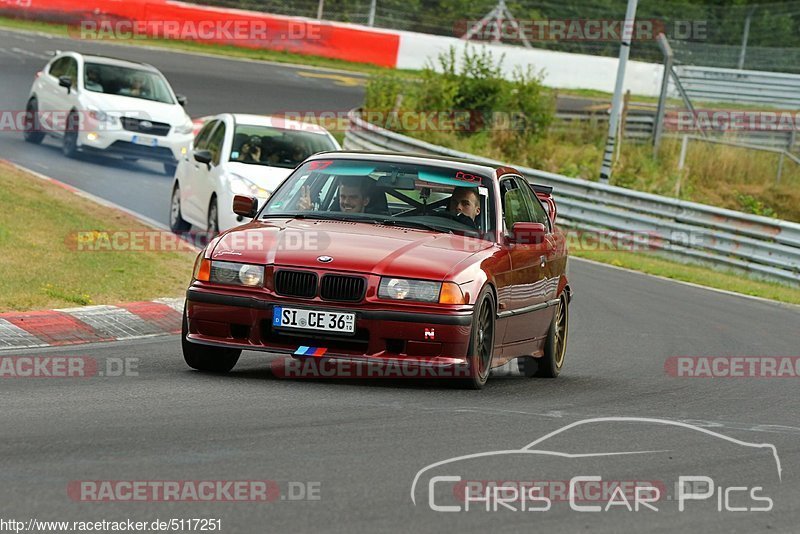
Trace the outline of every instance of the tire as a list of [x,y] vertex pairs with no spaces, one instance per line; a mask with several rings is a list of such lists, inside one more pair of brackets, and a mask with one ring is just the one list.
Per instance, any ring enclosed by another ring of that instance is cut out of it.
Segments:
[[496,307],[495,300],[491,290],[487,285],[478,296],[473,314],[473,319],[470,334],[470,341],[467,354],[468,362],[468,377],[463,379],[461,383],[462,387],[473,389],[481,389],[487,381],[490,374],[493,354],[495,335]]
[[76,158],[78,153],[78,142],[79,120],[78,115],[73,112],[71,112],[67,119],[67,124],[64,133],[62,144],[62,151],[65,156],[69,158]]
[[229,349],[196,344],[187,340],[188,328],[188,324],[186,312],[186,308],[184,307],[182,326],[182,350],[184,359],[187,365],[192,368],[200,371],[216,373],[228,373],[237,363],[242,351],[238,349]]
[[24,136],[24,140],[29,143],[36,144],[40,144],[46,135],[41,131],[41,127],[38,118],[38,102],[33,98],[28,101],[26,108],[26,115]]
[[184,220],[182,217],[180,201],[180,189],[177,183],[173,189],[171,200],[170,213],[169,219],[171,232],[180,233],[188,232],[191,228],[191,224]]
[[567,294],[565,290],[560,297],[558,307],[551,323],[545,342],[544,353],[541,358],[525,357],[519,358],[518,363],[520,371],[527,377],[546,378],[557,378],[563,368],[566,351],[569,317]]
[[164,172],[167,176],[172,177],[174,176],[177,168],[177,165],[173,163],[165,163],[163,164],[164,170]]
[[209,205],[207,216],[207,232],[209,235],[209,237],[215,237],[219,232],[217,199],[213,195]]

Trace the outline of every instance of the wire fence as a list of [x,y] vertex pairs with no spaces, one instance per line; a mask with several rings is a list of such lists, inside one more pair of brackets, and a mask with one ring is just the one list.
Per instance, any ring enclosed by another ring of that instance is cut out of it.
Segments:
[[[800,72],[800,0],[742,5],[733,0],[723,1],[661,0],[657,2],[639,2],[637,20],[655,22],[657,27],[664,29],[674,48],[676,63],[685,64],[791,72]],[[384,28],[459,37],[497,5],[497,0],[377,0],[373,25]],[[573,0],[566,2],[551,0],[508,0],[506,4],[511,14],[525,26],[546,21],[560,21],[568,24],[578,21],[619,21],[624,19],[626,0]],[[199,3],[316,19],[321,6],[323,20],[363,24],[369,23],[370,0],[223,0],[195,0]],[[583,38],[535,39],[529,41],[535,47],[569,52],[611,56],[618,56],[619,44],[617,39],[593,40]],[[653,39],[641,39],[634,42],[631,52],[632,59],[659,62],[663,59]],[[497,29],[487,25],[476,36],[478,40],[490,40]],[[502,41],[514,45],[522,45],[521,40],[513,36]],[[742,53],[744,35],[748,38]]]

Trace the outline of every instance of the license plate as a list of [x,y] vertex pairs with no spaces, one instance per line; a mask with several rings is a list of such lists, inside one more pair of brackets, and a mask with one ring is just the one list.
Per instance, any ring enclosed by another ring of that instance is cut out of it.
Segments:
[[142,145],[154,147],[158,146],[158,139],[153,137],[144,137],[137,135],[133,135],[131,143]]
[[355,314],[325,311],[289,308],[279,306],[275,306],[273,314],[273,326],[283,328],[318,330],[332,332],[355,333]]

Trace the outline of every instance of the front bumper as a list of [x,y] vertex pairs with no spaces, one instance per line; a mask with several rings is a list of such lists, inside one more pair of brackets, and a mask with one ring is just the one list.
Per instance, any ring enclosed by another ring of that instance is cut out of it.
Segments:
[[80,150],[87,152],[95,152],[117,156],[124,156],[169,163],[176,163],[182,155],[183,151],[188,149],[192,140],[191,134],[172,134],[165,136],[158,136],[142,134],[125,130],[103,130],[101,131],[84,131],[80,132],[78,141]]
[[[208,345],[295,355],[300,347],[315,347],[325,349],[324,358],[412,363],[427,366],[449,367],[465,364],[472,322],[472,312],[462,312],[443,314],[367,308],[362,304],[278,302],[255,297],[189,288],[187,295],[188,341]],[[351,335],[333,334],[324,332],[298,331],[276,328],[272,325],[273,309],[276,305],[356,313],[356,332]]]

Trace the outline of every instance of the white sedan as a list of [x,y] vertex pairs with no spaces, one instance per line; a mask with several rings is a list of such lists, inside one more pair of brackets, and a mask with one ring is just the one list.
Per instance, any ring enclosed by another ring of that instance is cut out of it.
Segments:
[[207,118],[197,134],[191,147],[179,161],[173,182],[170,213],[170,227],[173,232],[187,232],[193,225],[212,234],[240,225],[245,219],[232,211],[232,199],[236,194],[257,197],[262,204],[298,164],[315,153],[342,149],[335,138],[323,127],[276,117],[227,113]]

